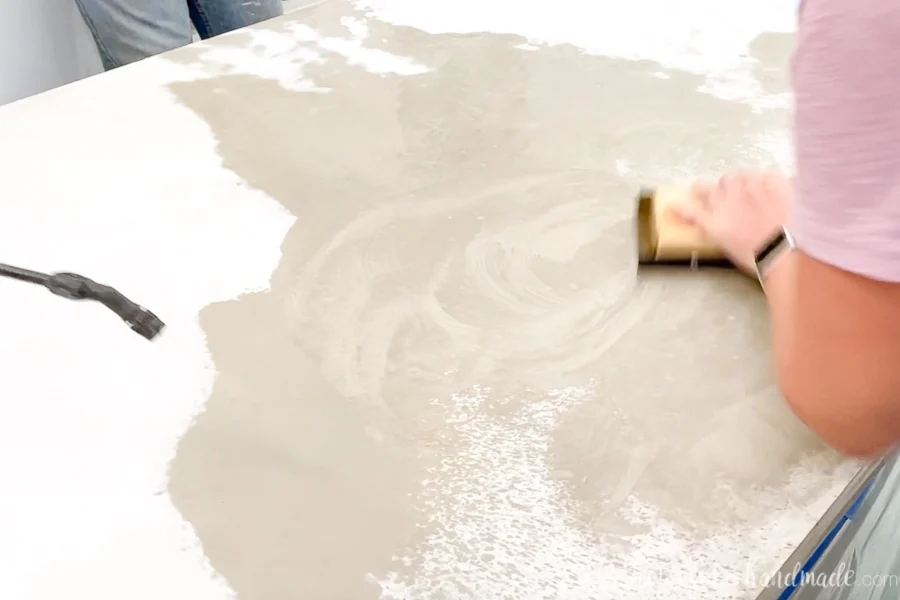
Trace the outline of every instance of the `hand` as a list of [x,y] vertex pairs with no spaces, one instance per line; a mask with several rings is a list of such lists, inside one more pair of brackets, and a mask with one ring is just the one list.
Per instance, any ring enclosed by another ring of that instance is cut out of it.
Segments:
[[793,187],[790,179],[777,172],[763,172],[741,171],[723,176],[717,183],[697,182],[692,189],[695,201],[689,205],[673,207],[678,216],[701,231],[714,243],[718,245],[739,268],[749,273],[755,273],[755,255],[787,221],[793,204]]

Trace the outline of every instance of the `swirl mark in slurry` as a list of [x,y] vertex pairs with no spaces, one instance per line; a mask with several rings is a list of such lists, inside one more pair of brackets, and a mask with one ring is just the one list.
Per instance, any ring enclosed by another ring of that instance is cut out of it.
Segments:
[[[623,312],[614,337],[624,334],[623,323],[638,322],[640,313],[653,305],[643,287],[630,307],[625,308],[634,286],[634,261],[621,236],[629,221],[622,217],[621,205],[603,197],[604,186],[587,172],[577,171],[519,177],[450,198],[444,196],[385,206],[365,214],[336,234],[294,277],[286,311],[295,314],[293,330],[304,333],[301,343],[322,347],[323,368],[344,393],[382,404],[381,389],[391,374],[454,372],[458,383],[473,383],[475,377],[499,373],[564,374],[585,367],[611,344],[607,316]],[[399,330],[408,332],[402,347],[396,344]],[[550,189],[566,190],[559,203]]]
[[576,403],[586,400],[591,393],[577,388],[554,391],[543,397],[533,390],[519,390],[518,396],[527,400],[509,416],[498,415],[490,404],[497,401],[493,389],[476,386],[470,390],[436,402],[446,414],[459,442],[456,449],[431,470],[420,498],[431,532],[421,544],[396,559],[398,571],[370,579],[381,587],[383,600],[494,598],[556,599],[563,592],[573,593],[580,600],[601,598],[609,583],[588,575],[610,565],[588,535],[572,517],[574,507],[563,486],[551,478],[547,459],[551,433],[558,415]]

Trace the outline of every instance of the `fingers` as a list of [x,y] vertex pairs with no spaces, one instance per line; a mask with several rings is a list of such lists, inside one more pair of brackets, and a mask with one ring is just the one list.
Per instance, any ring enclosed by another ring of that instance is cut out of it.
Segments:
[[699,181],[694,183],[691,189],[692,195],[697,206],[703,209],[710,209],[710,197],[714,191],[716,186],[708,182],[703,181]]
[[690,197],[688,201],[674,205],[670,209],[673,214],[690,225],[702,227],[704,223],[708,220],[709,211],[709,198],[713,185],[706,182],[697,182],[692,185]]
[[716,205],[729,204],[733,204],[744,196],[748,183],[748,173],[739,171],[724,175],[720,178],[712,200]]
[[687,203],[678,204],[668,207],[668,212],[680,220],[691,226],[696,226],[702,218],[697,206]]
[[741,171],[725,174],[715,182],[697,181],[692,185],[691,190],[692,201],[673,208],[673,212],[683,220],[705,230],[710,228],[717,217],[721,217],[727,211],[728,207],[747,200],[748,186],[754,182],[754,174]]

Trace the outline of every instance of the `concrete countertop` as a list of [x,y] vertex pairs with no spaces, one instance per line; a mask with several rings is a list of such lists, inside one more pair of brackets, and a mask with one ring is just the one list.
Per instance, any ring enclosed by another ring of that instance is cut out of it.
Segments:
[[[0,597],[26,600],[50,598],[240,600],[752,598],[857,470],[828,450],[790,414],[772,383],[764,302],[756,286],[732,273],[635,275],[631,218],[638,186],[749,166],[785,165],[788,149],[786,76],[792,14],[770,3],[723,7],[698,0],[682,4],[566,2],[513,9],[506,2],[433,4],[331,0],[266,24],[171,53],[0,108],[0,164],[5,165],[0,210],[0,261],[40,270],[73,270],[115,286],[163,317],[170,326],[160,342],[147,344],[101,308],[67,302],[18,283],[0,282],[5,397],[1,400]],[[653,10],[663,26],[640,23]]]

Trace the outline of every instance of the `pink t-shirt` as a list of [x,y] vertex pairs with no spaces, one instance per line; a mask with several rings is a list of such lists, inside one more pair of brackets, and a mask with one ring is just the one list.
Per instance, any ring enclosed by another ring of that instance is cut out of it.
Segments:
[[795,91],[796,203],[791,229],[801,250],[822,262],[878,280],[900,282],[900,2],[893,0],[803,0],[800,10],[797,42],[793,66],[793,82]]

